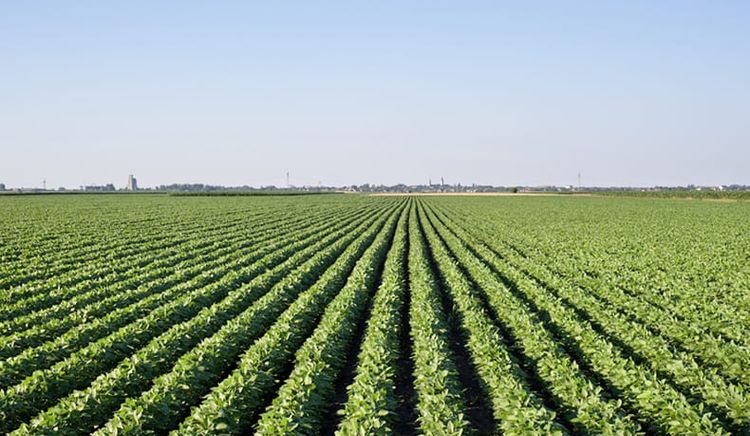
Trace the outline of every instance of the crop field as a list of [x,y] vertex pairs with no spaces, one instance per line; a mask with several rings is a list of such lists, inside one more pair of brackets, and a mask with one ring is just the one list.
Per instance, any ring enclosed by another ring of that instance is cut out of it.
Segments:
[[173,197],[162,195],[7,195],[0,198],[0,434],[249,434],[750,434],[750,202],[608,197],[418,197],[341,195],[278,197]]

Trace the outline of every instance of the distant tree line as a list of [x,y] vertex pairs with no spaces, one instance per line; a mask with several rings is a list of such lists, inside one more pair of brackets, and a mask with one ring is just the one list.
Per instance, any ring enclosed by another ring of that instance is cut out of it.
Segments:
[[[680,186],[631,187],[561,186],[550,185],[544,186],[507,186],[447,184],[428,184],[414,185],[398,184],[394,185],[370,184],[339,186],[301,186],[279,187],[272,185],[256,187],[246,185],[240,186],[226,186],[195,183],[193,184],[174,184],[162,185],[152,188],[141,188],[134,192],[142,193],[201,194],[232,195],[299,195],[315,193],[351,192],[356,193],[498,193],[532,192],[568,194],[597,193],[609,195],[617,195],[655,197],[735,198],[742,199],[750,198],[750,186],[737,184],[717,186],[698,186],[694,185]],[[118,189],[111,183],[104,185],[86,185],[77,190],[67,190],[61,187],[57,191],[34,188],[20,188],[8,189],[0,183],[0,191],[7,193],[97,193],[126,192]]]

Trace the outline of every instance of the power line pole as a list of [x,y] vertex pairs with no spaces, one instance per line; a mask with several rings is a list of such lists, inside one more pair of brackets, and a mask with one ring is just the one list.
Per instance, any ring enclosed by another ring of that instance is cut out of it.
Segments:
[[44,178],[43,181],[43,190],[46,190],[46,178]]
[[580,191],[581,188],[581,174],[579,170],[578,175],[578,187]]

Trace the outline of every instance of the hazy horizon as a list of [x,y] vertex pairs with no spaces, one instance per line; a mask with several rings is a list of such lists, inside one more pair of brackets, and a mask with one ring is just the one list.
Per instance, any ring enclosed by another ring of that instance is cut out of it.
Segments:
[[9,187],[40,187],[44,178],[49,188],[112,183],[121,188],[132,172],[142,187],[182,182],[221,185],[284,185],[287,170],[293,185],[425,184],[431,182],[515,186],[576,185],[579,171],[585,186],[622,186],[750,184],[750,29],[750,2],[648,1],[508,4],[492,2],[292,2],[265,4],[238,2],[54,2],[6,2],[0,6],[0,180]]

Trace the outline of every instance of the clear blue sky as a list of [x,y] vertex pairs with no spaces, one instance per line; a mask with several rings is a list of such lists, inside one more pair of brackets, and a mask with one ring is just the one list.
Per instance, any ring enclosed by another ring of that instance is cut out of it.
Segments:
[[44,177],[50,187],[111,183],[124,187],[128,172],[136,175],[142,185],[189,182],[235,185],[283,184],[287,170],[294,184],[424,183],[444,177],[447,183],[512,185],[575,184],[578,171],[587,185],[650,185],[750,183],[750,1],[518,1],[237,2],[217,1],[4,1],[0,6],[0,182],[10,186],[40,186]]

